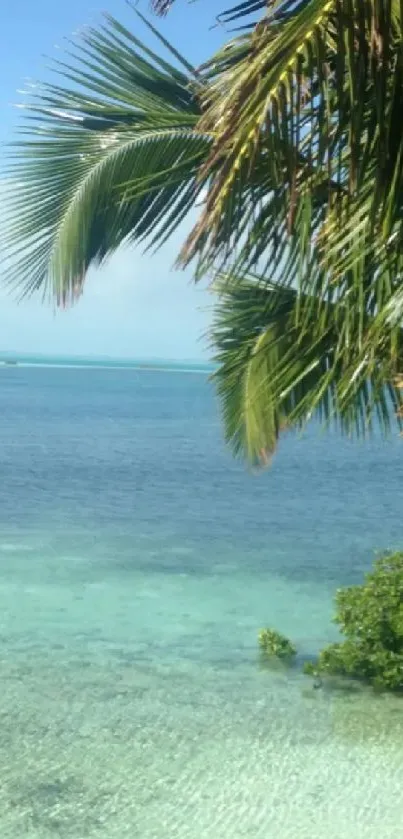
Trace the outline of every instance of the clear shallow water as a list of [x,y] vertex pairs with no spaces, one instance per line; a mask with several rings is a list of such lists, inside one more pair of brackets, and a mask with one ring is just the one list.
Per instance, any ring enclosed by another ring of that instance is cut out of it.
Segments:
[[318,692],[296,670],[290,674],[263,670],[255,653],[258,627],[270,623],[295,638],[302,656],[311,655],[334,633],[330,621],[334,588],[359,579],[377,549],[402,545],[403,460],[401,442],[355,445],[312,429],[304,439],[286,437],[270,473],[252,477],[224,451],[214,398],[203,376],[120,370],[72,370],[8,368],[1,371],[0,404],[1,463],[0,532],[0,835],[10,839],[161,839],[261,839],[399,839],[403,817],[403,703],[366,694]]

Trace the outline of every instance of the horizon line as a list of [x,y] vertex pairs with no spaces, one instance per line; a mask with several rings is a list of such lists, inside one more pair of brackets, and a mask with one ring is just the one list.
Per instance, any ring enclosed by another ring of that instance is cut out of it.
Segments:
[[201,358],[148,356],[117,356],[105,354],[94,354],[60,353],[24,351],[19,352],[12,350],[0,350],[0,360],[5,359],[16,360],[33,359],[77,361],[100,361],[134,363],[165,364],[187,364],[210,367],[213,364],[210,360]]

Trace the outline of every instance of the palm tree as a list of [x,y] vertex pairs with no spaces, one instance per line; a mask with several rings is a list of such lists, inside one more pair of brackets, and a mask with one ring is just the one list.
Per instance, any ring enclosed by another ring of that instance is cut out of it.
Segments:
[[[287,0],[267,4],[248,0],[226,13],[225,21],[264,11],[260,20],[251,22],[204,66],[196,70],[148,24],[174,58],[169,64],[110,16],[103,27],[90,30],[65,64],[59,64],[60,84],[43,86],[30,102],[26,120],[10,161],[9,226],[2,239],[6,255],[14,263],[8,279],[26,292],[43,288],[64,304],[80,293],[89,264],[102,261],[124,241],[146,241],[149,248],[163,243],[196,202],[202,190],[208,193],[199,217],[178,258],[182,265],[196,259],[196,275],[211,274],[216,297],[212,340],[218,368],[215,376],[222,401],[226,435],[236,451],[259,463],[266,462],[283,427],[304,424],[313,414],[338,422],[343,431],[367,434],[376,415],[385,431],[399,414],[402,370],[403,250],[403,9],[400,0]],[[161,12],[168,4],[155,1]]]

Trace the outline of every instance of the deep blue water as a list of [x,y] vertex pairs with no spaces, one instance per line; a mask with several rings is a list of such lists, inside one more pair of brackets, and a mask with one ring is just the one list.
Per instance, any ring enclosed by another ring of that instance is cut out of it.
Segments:
[[331,599],[336,587],[360,580],[377,550],[402,546],[403,441],[397,438],[358,445],[312,425],[303,436],[285,435],[270,471],[254,476],[225,449],[214,393],[204,374],[120,369],[74,369],[6,367],[0,371],[0,636],[2,640],[0,718],[6,721],[0,741],[0,835],[14,839],[158,837],[313,839],[397,838],[396,825],[403,814],[403,761],[402,708],[365,695],[352,697],[314,696],[309,681],[295,674],[261,672],[256,653],[256,636],[260,625],[271,624],[293,636],[303,656],[314,654],[323,641],[334,636]]
[[[198,573],[209,572],[212,562],[244,554],[244,563],[254,568],[279,571],[283,577],[340,584],[355,579],[372,560],[374,551],[402,545],[403,443],[400,438],[356,444],[313,426],[302,436],[285,436],[270,471],[253,476],[244,464],[235,462],[223,444],[220,421],[212,387],[204,376],[123,370],[3,369],[0,384],[1,473],[3,480],[0,520],[3,529],[41,530],[50,521],[53,533],[69,539],[94,527],[101,542],[110,538],[129,542],[133,533],[164,540],[174,538],[191,550]],[[183,571],[188,560],[170,560],[170,571]],[[163,555],[155,563],[158,568],[168,560]],[[282,559],[273,566],[273,551]]]

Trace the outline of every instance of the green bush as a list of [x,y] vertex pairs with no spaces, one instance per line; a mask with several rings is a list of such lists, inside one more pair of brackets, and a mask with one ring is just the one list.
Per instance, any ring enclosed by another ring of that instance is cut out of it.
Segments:
[[381,557],[375,564],[374,570],[366,576],[364,584],[339,590],[336,595],[336,613],[335,620],[345,638],[343,642],[331,644],[321,651],[316,664],[308,663],[304,672],[346,676],[360,679],[378,688],[394,691],[403,691],[403,551]]
[[291,660],[296,654],[296,649],[292,642],[280,633],[274,630],[265,627],[264,629],[260,630],[258,638],[260,647],[263,654],[266,656],[283,660]]

